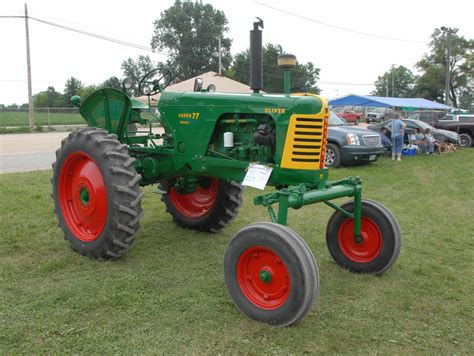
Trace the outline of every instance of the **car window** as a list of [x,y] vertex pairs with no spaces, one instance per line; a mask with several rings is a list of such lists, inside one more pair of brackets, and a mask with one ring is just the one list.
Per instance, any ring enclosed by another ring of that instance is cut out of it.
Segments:
[[441,120],[445,121],[443,120],[452,121],[454,120],[454,116],[452,115],[447,115],[443,117],[439,120]]
[[330,113],[329,122],[329,126],[342,126],[346,125],[346,121],[336,115],[332,110]]
[[[418,120],[417,122],[416,120],[416,125],[410,126],[413,127],[420,127],[426,130],[426,129],[430,129],[432,130],[433,128],[434,127],[422,121]],[[405,122],[407,123],[407,126],[410,121]]]
[[415,120],[419,120],[420,116],[420,113],[412,113],[414,114],[410,114],[407,118],[408,119]]
[[461,116],[463,117],[459,117],[459,121],[462,122],[474,122],[474,116]]

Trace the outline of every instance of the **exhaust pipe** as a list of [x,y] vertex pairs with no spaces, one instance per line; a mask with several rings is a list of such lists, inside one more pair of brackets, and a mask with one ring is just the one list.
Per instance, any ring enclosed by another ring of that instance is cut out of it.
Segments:
[[263,73],[262,50],[262,32],[259,27],[263,29],[264,25],[263,20],[257,17],[259,21],[253,23],[253,30],[250,31],[250,86],[254,93],[259,93],[259,91],[263,89]]

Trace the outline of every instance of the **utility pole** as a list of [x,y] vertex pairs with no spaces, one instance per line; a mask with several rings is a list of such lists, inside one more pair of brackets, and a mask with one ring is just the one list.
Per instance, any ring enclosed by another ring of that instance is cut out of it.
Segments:
[[221,35],[219,35],[218,38],[218,74],[221,75],[222,62],[221,57]]
[[441,29],[446,35],[447,39],[447,54],[446,73],[445,94],[445,104],[448,105],[450,104],[450,68],[451,46],[451,36],[452,30],[451,28],[447,28],[443,26]]
[[388,78],[386,78],[385,83],[386,81],[385,85],[386,83],[386,97],[390,96],[389,95],[389,89]]
[[392,64],[391,73],[392,89],[391,96],[394,97],[394,64]]
[[27,66],[28,88],[28,92],[29,114],[29,126],[31,130],[35,126],[35,122],[33,107],[32,92],[31,69],[30,51],[29,38],[28,15],[27,4],[25,3],[25,19],[26,39],[27,61]]

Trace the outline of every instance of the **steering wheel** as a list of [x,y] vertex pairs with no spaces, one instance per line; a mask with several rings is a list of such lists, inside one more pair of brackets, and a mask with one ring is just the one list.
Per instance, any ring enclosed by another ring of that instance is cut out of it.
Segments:
[[163,91],[170,83],[172,79],[172,75],[171,71],[166,68],[162,67],[153,70],[144,75],[140,81],[138,89],[141,95],[151,96]]

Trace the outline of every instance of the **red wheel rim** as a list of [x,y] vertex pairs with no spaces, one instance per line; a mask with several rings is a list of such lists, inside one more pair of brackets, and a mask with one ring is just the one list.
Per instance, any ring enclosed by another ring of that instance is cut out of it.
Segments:
[[339,245],[342,252],[347,258],[354,262],[361,263],[367,263],[372,261],[379,255],[382,245],[382,235],[376,223],[371,219],[366,217],[362,217],[361,226],[362,243],[357,243],[354,234],[354,219],[346,219],[341,225],[339,229],[338,238]]
[[63,164],[59,174],[59,185],[58,194],[62,214],[66,224],[72,233],[80,240],[86,242],[91,242],[97,239],[101,233],[107,221],[107,193],[102,175],[95,161],[86,153],[79,151],[71,154],[67,157]]
[[169,194],[171,201],[178,212],[188,218],[195,219],[205,216],[214,205],[216,201],[218,193],[218,184],[219,182],[217,178],[210,178],[210,187],[204,188],[199,185],[193,193],[185,194],[180,194],[172,187]]
[[265,247],[257,246],[253,246],[244,251],[239,258],[237,265],[237,278],[241,291],[248,300],[258,307],[269,310],[278,308],[283,305],[288,298],[290,291],[290,279],[288,270],[285,264],[275,252]]

